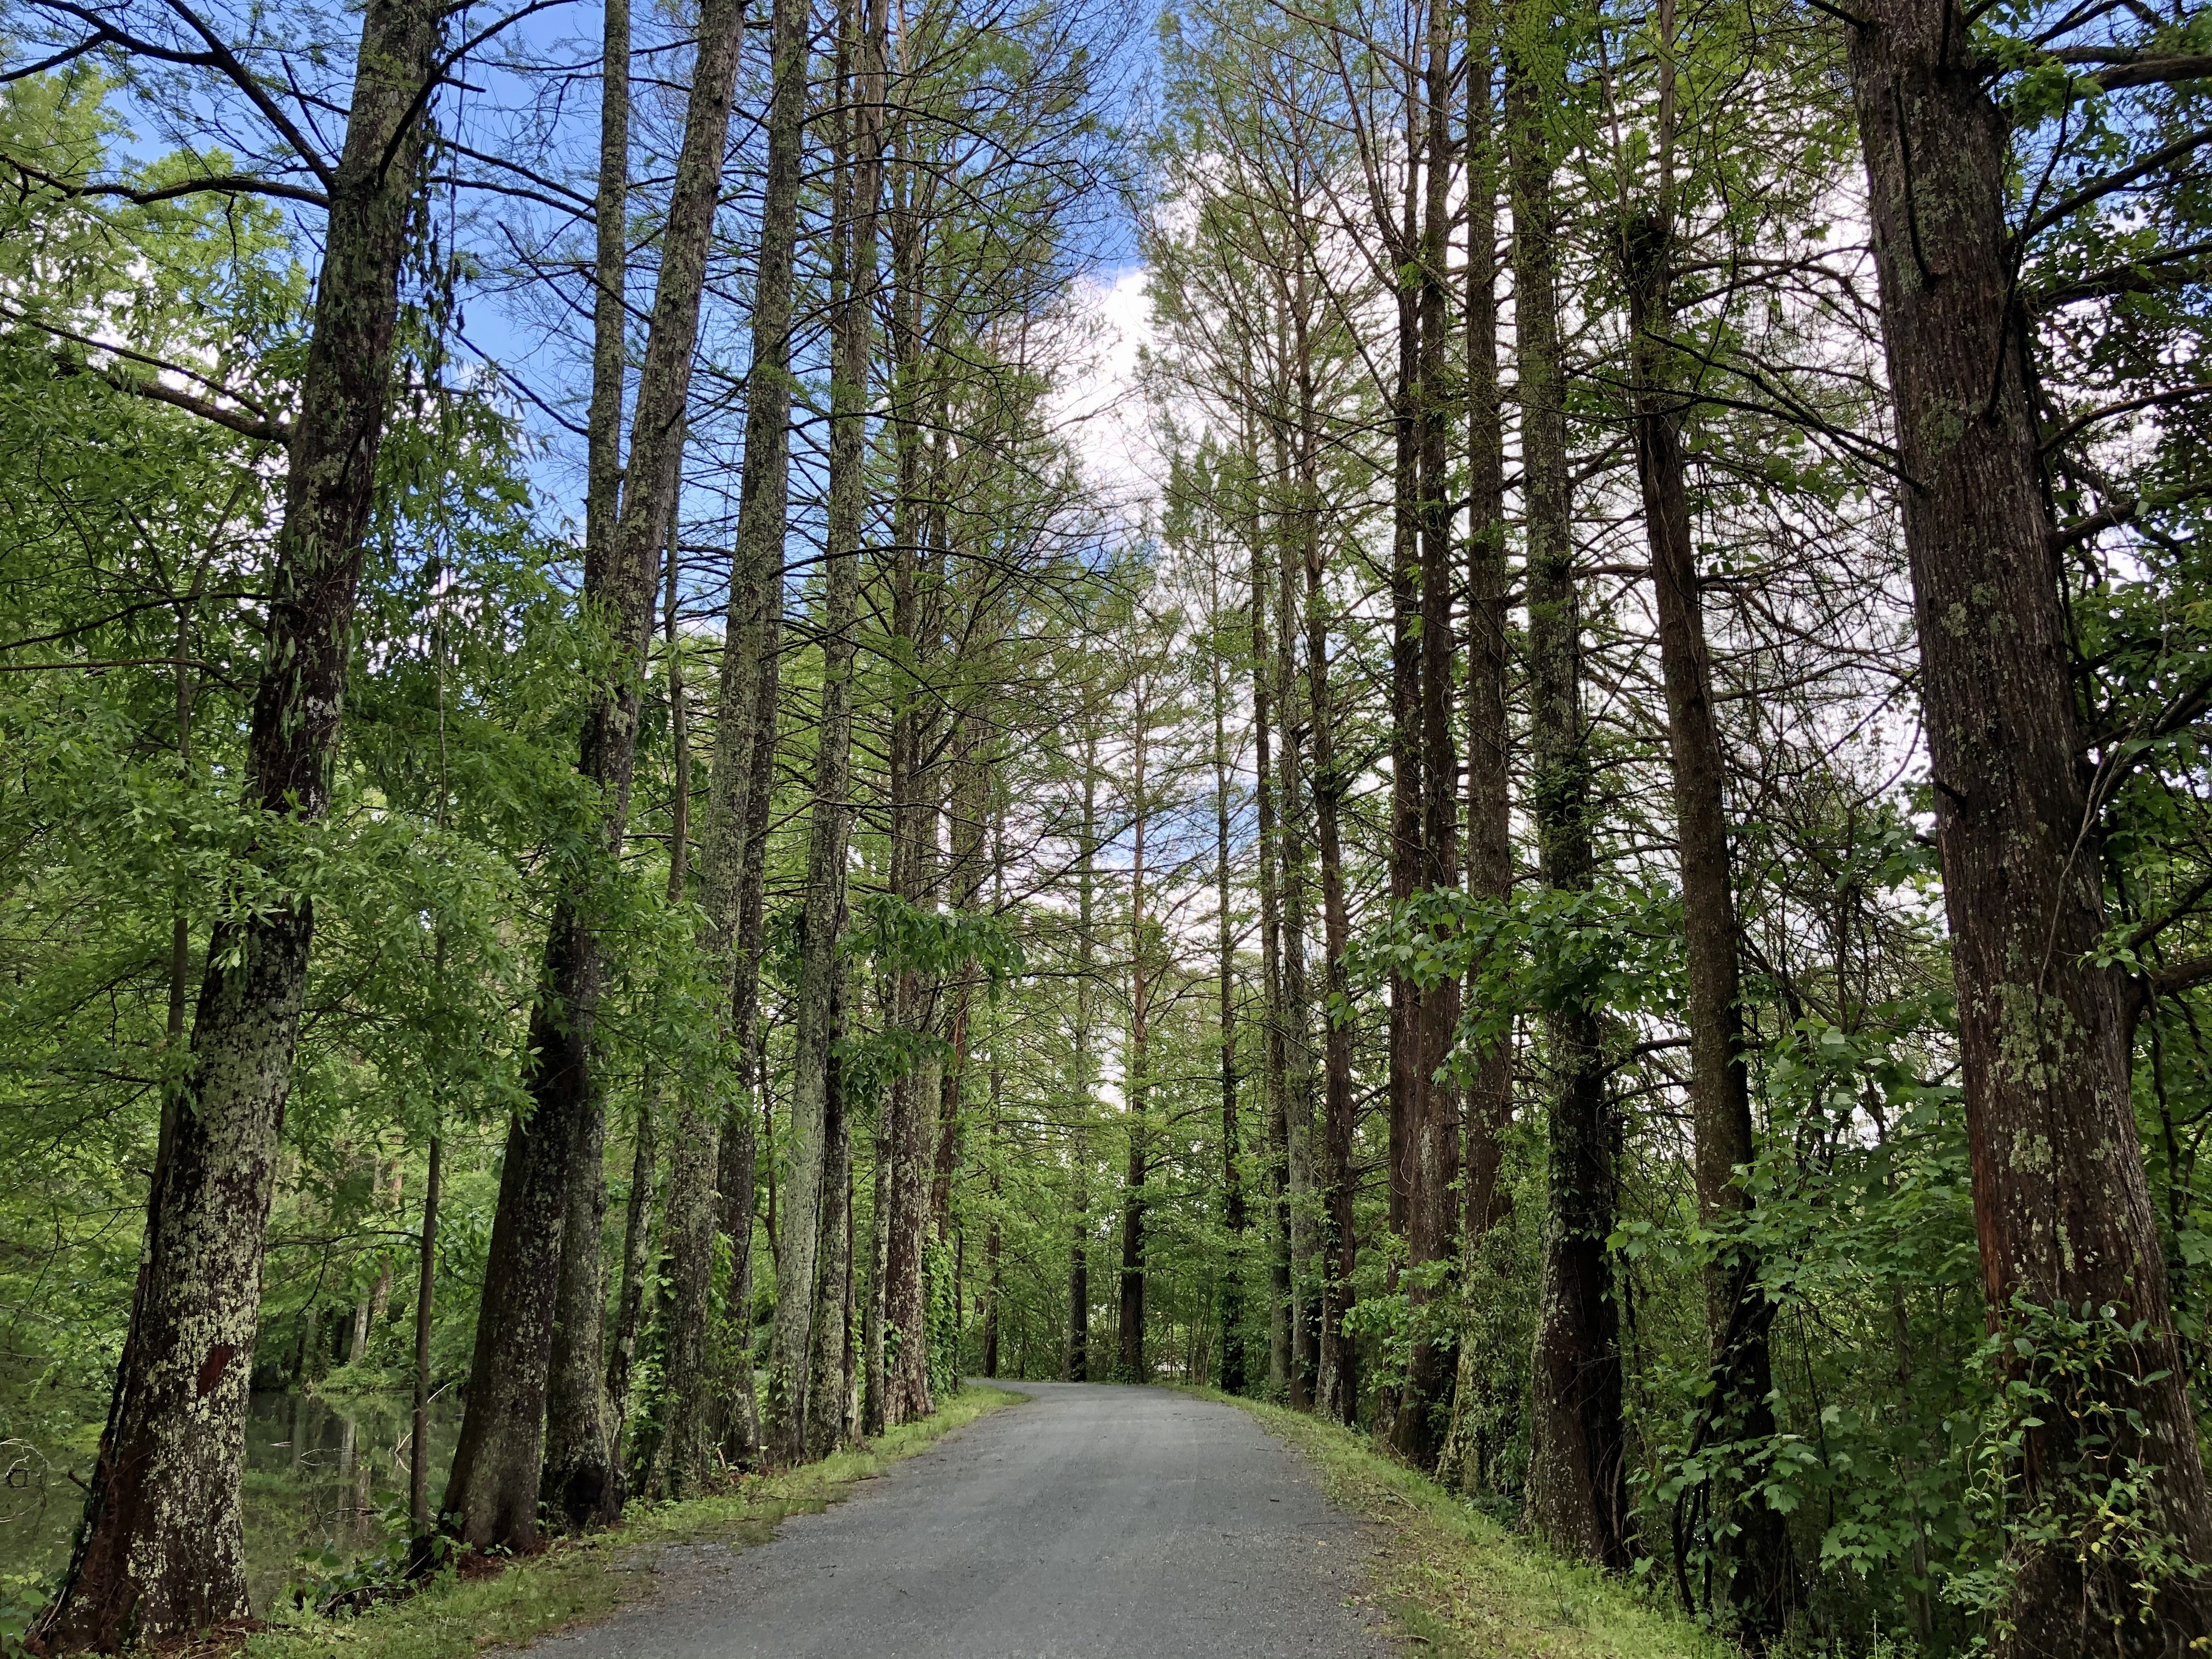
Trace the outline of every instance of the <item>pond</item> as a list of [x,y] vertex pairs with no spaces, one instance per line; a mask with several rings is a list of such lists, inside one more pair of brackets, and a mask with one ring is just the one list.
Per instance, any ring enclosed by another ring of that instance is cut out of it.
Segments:
[[[298,1573],[297,1558],[331,1544],[347,1563],[381,1549],[387,1540],[387,1512],[404,1516],[411,1447],[411,1405],[403,1395],[363,1395],[326,1399],[312,1395],[264,1394],[252,1396],[249,1407],[244,1510],[248,1583],[253,1612],[263,1614],[283,1604]],[[0,1443],[0,1575],[52,1574],[64,1568],[82,1507],[82,1495],[56,1457],[51,1468],[40,1449],[23,1441]],[[461,1419],[458,1401],[434,1401],[430,1419],[431,1488],[434,1504],[445,1482]]]

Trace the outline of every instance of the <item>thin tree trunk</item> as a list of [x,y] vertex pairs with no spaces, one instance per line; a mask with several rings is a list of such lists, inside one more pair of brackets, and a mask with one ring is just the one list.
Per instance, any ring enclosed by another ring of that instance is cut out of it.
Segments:
[[[1493,96],[1495,13],[1484,3],[1474,20],[1482,34],[1472,58],[1468,337],[1471,538],[1468,576],[1469,673],[1468,688],[1467,878],[1470,896],[1501,905],[1510,900],[1513,875],[1510,836],[1510,733],[1507,702],[1508,638],[1504,413],[1498,362],[1496,243],[1498,161]],[[1477,1055],[1464,1107],[1461,1285],[1463,1297],[1474,1296],[1483,1241],[1508,1215],[1511,1194],[1501,1181],[1504,1144],[1511,1114],[1511,1042],[1502,1035]],[[1463,1329],[1450,1428],[1439,1462],[1439,1479],[1455,1490],[1472,1492],[1485,1479],[1481,1424],[1496,1356],[1482,1352]]]
[[2166,1577],[2147,1622],[2136,1609],[2135,1564],[2090,1540],[2105,1478],[2070,1474],[2081,1462],[2139,1471],[2138,1522],[2192,1564],[2212,1559],[2212,1529],[2198,1440],[2172,1327],[2168,1289],[2131,1102],[2130,987],[2102,951],[2104,860],[2083,750],[2031,386],[2033,338],[2016,280],[2019,254],[2003,210],[2009,131],[1965,20],[1948,0],[1874,0],[1850,45],[1900,459],[1908,483],[1898,495],[1915,592],[1923,705],[1957,1000],[1975,1212],[1990,1328],[2036,1345],[2039,1312],[2112,1306],[2120,1328],[2139,1329],[2086,1386],[2058,1382],[2033,1353],[2016,1362],[2026,1378],[2056,1382],[2059,1395],[2025,1431],[2020,1503],[2048,1505],[2056,1536],[2017,1544],[2002,1652],[2179,1651],[2212,1632],[2212,1596],[2191,1576]]
[[431,1350],[435,1280],[436,1246],[441,1182],[442,1139],[433,1133],[428,1143],[423,1215],[419,1243],[418,1284],[415,1317],[415,1346],[410,1471],[410,1517],[418,1547],[428,1539],[432,1514],[429,1500],[429,1410],[431,1389]]
[[[649,1060],[635,1120],[631,1179],[625,1206],[624,1238],[615,1326],[606,1362],[605,1387],[609,1437],[615,1479],[624,1475],[623,1442],[632,1378],[641,1330],[647,1314],[653,1187],[658,1171],[659,1067]],[[672,910],[682,903],[687,884],[691,772],[688,714],[677,631],[679,592],[677,523],[672,515],[664,582],[663,626],[667,649],[672,741],[670,865],[665,899]]]
[[1328,608],[1321,525],[1317,403],[1304,305],[1294,312],[1295,361],[1301,417],[1296,447],[1304,574],[1308,708],[1323,915],[1325,1101],[1319,1176],[1321,1274],[1317,1379],[1313,1406],[1321,1415],[1348,1425],[1357,1420],[1358,1379],[1354,1348],[1345,1326],[1356,1255],[1352,1155],[1356,1110],[1352,1092],[1351,1026],[1334,1011],[1348,1007],[1350,931],[1340,831],[1340,806],[1347,779],[1339,772],[1328,672]]
[[[1672,336],[1674,0],[1661,0],[1660,192],[1653,211],[1624,223],[1622,261],[1630,307],[1636,452],[1650,546],[1668,714],[1685,928],[1696,1187],[1701,1227],[1711,1232],[1739,1231],[1752,1202],[1735,1174],[1756,1156],[1740,1000],[1740,937],[1735,912],[1722,746],[1715,717],[1681,439],[1684,403],[1671,388],[1665,340]],[[1741,1241],[1715,1255],[1705,1275],[1710,1374],[1693,1444],[1766,1441],[1776,1433],[1768,1337],[1775,1307],[1762,1291],[1756,1249]],[[1759,1647],[1779,1635],[1798,1594],[1787,1522],[1755,1486],[1750,1492],[1716,1481],[1675,1501],[1674,1540],[1677,1584],[1686,1590],[1684,1509],[1701,1497],[1712,1546],[1723,1562],[1722,1592],[1747,1636]]]
[[[1250,538],[1250,623],[1255,744],[1255,782],[1265,1022],[1263,1049],[1267,1101],[1269,1242],[1269,1395],[1285,1398],[1291,1385],[1291,1256],[1288,1192],[1287,1097],[1281,933],[1278,886],[1279,832],[1276,822],[1271,748],[1273,705],[1266,618],[1267,568],[1263,556],[1264,533],[1256,523]],[[1257,452],[1248,434],[1244,452],[1252,471],[1257,474]]]
[[792,1108],[792,1157],[778,1268],[779,1296],[770,1364],[769,1440],[778,1455],[794,1463],[806,1453],[813,1293],[820,1243],[822,1171],[829,1101],[833,990],[841,973],[836,950],[844,924],[854,646],[863,512],[866,501],[866,430],[881,163],[884,0],[869,0],[860,35],[855,156],[840,228],[833,232],[833,358],[826,571],[822,615],[823,692],[802,921]]
[[1149,812],[1147,767],[1152,709],[1149,684],[1139,681],[1133,749],[1133,850],[1131,898],[1132,992],[1126,1080],[1127,1162],[1123,1196],[1117,1334],[1116,1381],[1135,1383],[1149,1381],[1146,1360],[1146,1190],[1148,1176],[1149,1012],[1148,925],[1145,905]]
[[[208,951],[189,1063],[163,1114],[170,1132],[157,1154],[131,1313],[78,1538],[62,1588],[36,1629],[42,1644],[104,1650],[236,1619],[247,1613],[240,1502],[249,1371],[258,1326],[261,1264],[281,1122],[305,994],[314,914],[305,902],[219,922]],[[413,0],[371,0],[365,15],[346,142],[335,175],[269,607],[268,641],[247,738],[251,797],[270,818],[311,823],[326,811],[376,457],[386,420],[400,264],[428,124],[417,95],[430,80],[440,13]],[[288,836],[256,836],[247,858],[273,863]]]
[[[1550,1071],[1548,1192],[1532,1390],[1528,1507],[1536,1531],[1562,1553],[1615,1570],[1626,1567],[1630,1542],[1618,1311],[1607,1247],[1615,1213],[1615,1176],[1599,1008],[1584,999],[1557,1009],[1547,1021]],[[1522,14],[1508,21],[1506,120],[1515,222],[1515,295],[1527,509],[1527,578],[1531,679],[1531,806],[1543,879],[1554,891],[1583,891],[1594,877],[1588,737],[1580,701],[1580,643],[1558,314],[1548,110],[1554,91],[1541,76],[1549,24],[1517,0]]]
[[664,1371],[660,1393],[659,1431],[644,1486],[648,1497],[677,1498],[696,1494],[710,1484],[716,1462],[709,1371],[714,1242],[719,1210],[720,1123],[711,1103],[688,1097],[678,1116],[671,1154],[665,1224],[669,1290],[660,1313]]
[[[653,1188],[657,1175],[660,1084],[658,1066],[649,1059],[635,1114],[631,1176],[625,1207],[624,1237],[614,1328],[605,1363],[606,1414],[614,1481],[625,1486],[636,1458],[625,1443],[633,1378],[641,1330],[653,1312],[651,1306]],[[668,648],[672,725],[673,734],[671,851],[665,900],[672,910],[684,901],[688,871],[690,801],[691,781],[688,718],[677,636],[678,594],[678,538],[672,514],[664,587],[664,629]]]
[[1091,1236],[1089,1207],[1090,1153],[1088,1124],[1095,1103],[1092,1016],[1094,988],[1097,758],[1096,733],[1088,733],[1083,744],[1084,791],[1078,866],[1078,965],[1073,1041],[1079,1115],[1073,1146],[1075,1214],[1070,1247],[1070,1316],[1067,1381],[1089,1380],[1089,1253]]
[[[991,1109],[988,1190],[991,1210],[986,1243],[988,1297],[983,1338],[982,1375],[992,1379],[1000,1375],[1002,1239],[1000,1170],[1003,1158],[1004,1077],[996,1020],[990,1029],[988,1085]],[[1003,810],[999,816],[994,856],[995,896],[994,914],[1003,908],[1005,859]]]
[[[1217,915],[1218,1035],[1222,1139],[1223,1217],[1229,1240],[1229,1254],[1222,1269],[1219,1297],[1222,1346],[1218,1386],[1225,1392],[1240,1395],[1249,1386],[1243,1330],[1244,1243],[1249,1225],[1239,1147],[1238,1083],[1235,1009],[1235,933],[1231,901],[1231,800],[1227,721],[1229,689],[1218,640],[1207,653],[1212,701],[1215,798],[1215,878]],[[1218,562],[1209,566],[1209,623],[1218,631],[1224,617]]]
[[[894,211],[892,238],[896,369],[894,393],[900,484],[890,574],[893,697],[889,750],[890,812],[890,887],[893,896],[917,911],[931,907],[937,859],[937,769],[924,758],[931,735],[923,673],[933,653],[933,630],[923,624],[925,573],[918,546],[919,447],[914,422],[902,414],[919,392],[917,235],[909,214]],[[886,1363],[882,1421],[892,1427],[930,1413],[928,1304],[925,1273],[930,1218],[930,1176],[939,1107],[939,1065],[933,1056],[895,1078],[887,1099],[888,1121],[880,1143],[890,1159],[887,1179],[883,1182],[888,1209],[882,1300],[885,1332],[896,1331],[895,1359]],[[939,995],[937,976],[902,964],[893,973],[890,1024],[918,1036],[931,1035]]]
[[[947,835],[952,906],[957,914],[973,919],[980,910],[985,871],[984,817],[988,811],[993,777],[975,732],[978,715],[972,705],[957,714],[951,750]],[[949,1058],[941,1076],[930,1205],[933,1236],[941,1241],[955,1235],[951,1194],[960,1163],[964,1099],[971,1057],[972,1018],[979,971],[970,960],[955,969],[947,1014]]]
[[807,1452],[813,1458],[828,1456],[845,1445],[851,1371],[849,1352],[852,1296],[852,1166],[850,1128],[842,1081],[842,1066],[835,1044],[843,1028],[846,991],[842,977],[832,991],[832,1044],[824,1095],[823,1161],[820,1179],[819,1230],[822,1243],[817,1261],[811,1369],[813,1382],[808,1396]]
[[[1316,1084],[1306,961],[1308,878],[1303,824],[1305,811],[1297,731],[1288,718],[1297,692],[1294,547],[1302,549],[1312,528],[1307,521],[1319,505],[1301,496],[1282,518],[1283,547],[1277,563],[1275,688],[1278,708],[1285,712],[1278,762],[1281,803],[1279,829],[1282,935],[1281,949],[1291,1330],[1290,1406],[1303,1410],[1313,1407],[1319,1370],[1320,1301],[1314,1279],[1315,1214],[1312,1196]],[[1279,441],[1279,473],[1288,470],[1285,448]]]
[[887,1387],[886,1298],[891,1218],[889,1189],[895,1155],[890,1137],[891,1125],[885,1102],[879,1098],[876,1106],[876,1132],[872,1141],[869,1279],[869,1297],[863,1320],[863,1397],[861,1433],[872,1437],[886,1430]]
[[640,1103],[635,1125],[630,1188],[626,1205],[623,1263],[605,1385],[611,1420],[619,1457],[629,1410],[629,1399],[641,1333],[650,1316],[648,1300],[653,1233],[653,1194],[658,1170],[658,1103],[650,1087]]

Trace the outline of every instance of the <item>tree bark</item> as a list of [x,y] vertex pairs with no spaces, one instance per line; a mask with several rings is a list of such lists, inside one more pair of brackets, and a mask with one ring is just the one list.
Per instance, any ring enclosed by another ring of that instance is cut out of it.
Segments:
[[821,1183],[830,1079],[833,991],[842,974],[836,950],[844,924],[854,647],[863,512],[866,502],[866,430],[881,165],[884,0],[868,0],[860,40],[855,154],[833,240],[831,433],[824,586],[820,635],[823,654],[822,709],[808,845],[806,895],[801,930],[788,1193],[778,1262],[779,1299],[771,1347],[769,1439],[779,1456],[795,1463],[806,1455],[812,1314],[821,1221]]
[[[890,886],[892,895],[917,911],[933,907],[937,860],[938,769],[925,758],[932,736],[924,673],[934,653],[933,629],[924,623],[926,574],[917,543],[921,513],[918,434],[907,412],[920,392],[918,234],[909,213],[894,211],[892,229],[896,444],[900,475],[898,520],[890,560],[891,711],[889,755],[890,808]],[[891,1427],[930,1413],[928,1304],[925,1272],[930,1220],[930,1179],[940,1105],[940,1064],[933,1055],[894,1078],[885,1105],[889,1115],[881,1142],[890,1160],[884,1186],[888,1208],[881,1316],[896,1354],[885,1365],[882,1421]],[[918,1037],[933,1036],[940,991],[937,975],[902,964],[893,974],[890,1024]]]
[[806,1434],[808,1456],[819,1459],[840,1450],[849,1439],[848,1403],[851,1389],[851,1317],[853,1293],[853,1170],[850,1127],[837,1042],[844,1028],[846,988],[842,972],[832,991],[832,1036],[824,1098],[823,1159],[820,1180],[819,1231],[822,1242],[817,1271]]
[[[1227,725],[1229,690],[1219,643],[1207,652],[1212,699],[1215,810],[1215,877],[1217,915],[1218,1036],[1222,1140],[1222,1202],[1230,1250],[1222,1271],[1219,1310],[1222,1343],[1218,1385],[1226,1393],[1243,1394],[1249,1384],[1243,1333],[1244,1239],[1249,1225],[1239,1144],[1238,1076],[1235,1009],[1235,933],[1231,901],[1232,804]],[[1210,566],[1209,622],[1217,633],[1224,620],[1218,562]]]
[[[578,1112],[568,1170],[546,1403],[547,1439],[539,1486],[541,1500],[571,1528],[617,1520],[625,1495],[617,1453],[619,1424],[605,1392],[605,1279],[601,1240],[606,1198],[604,1176],[605,1110],[594,1089]],[[625,372],[629,18],[627,0],[608,0],[605,7],[599,177],[595,199],[596,240],[592,387],[587,424],[586,562],[604,565],[611,556],[620,527],[621,429]],[[672,584],[674,532],[669,533]]]
[[625,1208],[623,1253],[605,1383],[610,1419],[620,1458],[640,1334],[650,1314],[647,1300],[653,1228],[653,1194],[658,1171],[658,1103],[649,1094],[641,1100],[635,1128],[630,1189]]
[[1146,913],[1147,837],[1150,819],[1147,768],[1153,712],[1148,680],[1138,680],[1133,738],[1131,922],[1132,988],[1126,1081],[1127,1157],[1122,1206],[1115,1380],[1133,1383],[1149,1382],[1146,1354],[1146,1231],[1149,1146],[1149,921]]
[[1092,1021],[1095,961],[1095,895],[1097,842],[1097,792],[1098,773],[1096,735],[1087,733],[1083,746],[1083,803],[1078,861],[1078,963],[1073,1039],[1079,1118],[1073,1140],[1075,1215],[1070,1245],[1070,1316],[1066,1380],[1081,1382],[1089,1379],[1090,1245],[1088,1121],[1096,1103]]
[[[1274,705],[1266,617],[1267,571],[1264,533],[1256,523],[1250,541],[1250,623],[1255,744],[1255,785],[1265,1020],[1263,1050],[1267,1098],[1269,1242],[1269,1395],[1278,1399],[1288,1396],[1291,1374],[1291,1292],[1288,1165],[1287,1092],[1281,932],[1278,885],[1279,841],[1271,754],[1271,721]],[[1248,441],[1244,452],[1252,473],[1258,473],[1257,447]]]
[[417,1297],[415,1312],[415,1353],[410,1463],[410,1517],[418,1547],[428,1540],[432,1516],[428,1492],[428,1457],[431,1353],[435,1279],[436,1243],[441,1182],[442,1140],[434,1133],[429,1138],[422,1224],[419,1237]]
[[756,1109],[763,1103],[758,969],[765,924],[765,855],[779,729],[784,540],[787,531],[792,305],[809,60],[807,0],[775,0],[769,26],[773,76],[768,124],[760,240],[750,326],[752,356],[747,376],[745,439],[733,568],[750,586],[750,607],[739,622],[740,637],[755,668],[750,699],[743,705],[748,768],[729,994],[738,1083],[721,1133],[722,1229],[733,1253],[724,1330],[717,1352],[715,1393],[721,1409],[723,1455],[735,1467],[750,1468],[762,1454],[762,1425],[753,1375],[753,1230],[756,1206]]
[[[2014,280],[2018,258],[2003,211],[2008,129],[1951,0],[1874,0],[1851,40],[1851,62],[1904,485],[1899,497],[1914,589],[1927,739],[1952,946],[1976,1220],[1990,1327],[2035,1345],[2039,1313],[2109,1305],[2142,1330],[2086,1386],[2063,1386],[2026,1431],[2020,1502],[2049,1508],[2055,1539],[2014,1545],[2013,1594],[1996,1644],[2008,1654],[2179,1651],[2212,1631],[2205,1590],[2190,1579],[2167,1577],[2148,1622],[2136,1615],[2125,1552],[2086,1568],[2087,1494],[2132,1463],[2143,1480],[2137,1514],[2191,1563],[2212,1560],[2212,1528],[2197,1437],[2172,1328],[2167,1284],[2130,1097],[2130,992],[2119,968],[2100,964],[2103,859],[2084,754],[2030,383],[2033,339]],[[2015,1361],[2023,1381],[2051,1380],[2037,1354]]]
[[1347,781],[1338,768],[1328,671],[1328,615],[1322,538],[1316,406],[1303,306],[1293,314],[1301,420],[1296,448],[1304,574],[1308,705],[1324,927],[1324,1109],[1319,1179],[1321,1277],[1316,1411],[1347,1425],[1358,1420],[1358,1378],[1354,1347],[1343,1323],[1352,1299],[1352,1278],[1356,1259],[1352,1155],[1356,1115],[1352,1073],[1352,1030],[1346,1010],[1349,1000],[1349,923],[1340,831],[1340,806]]
[[[1314,1279],[1316,1220],[1313,1196],[1315,1079],[1306,961],[1308,854],[1304,844],[1304,793],[1296,731],[1287,717],[1297,692],[1294,554],[1318,528],[1308,522],[1318,511],[1318,502],[1300,495],[1279,522],[1284,538],[1276,573],[1275,674],[1277,706],[1285,713],[1278,763],[1281,809],[1279,825],[1286,1169],[1290,1283],[1291,1367],[1287,1399],[1293,1409],[1311,1409],[1320,1369],[1319,1336],[1320,1302]],[[1305,407],[1299,411],[1301,427],[1312,424],[1316,411]]]
[[[1415,398],[1419,589],[1419,629],[1421,838],[1418,885],[1436,891],[1457,884],[1458,760],[1452,732],[1455,643],[1452,628],[1454,486],[1448,457],[1453,398],[1449,380],[1449,234],[1452,223],[1449,0],[1429,0],[1425,44],[1421,240],[1419,263],[1419,360]],[[1439,1291],[1428,1276],[1453,1257],[1458,1230],[1455,1196],[1460,1180],[1460,1104],[1455,1087],[1439,1079],[1455,1037],[1460,1012],[1456,980],[1417,987],[1407,1161],[1400,1171],[1406,1187],[1409,1313],[1413,1329],[1407,1379],[1392,1427],[1399,1455],[1419,1468],[1434,1468],[1447,1424],[1449,1347],[1433,1340],[1434,1316],[1425,1311]]]
[[[624,1431],[629,1416],[629,1395],[641,1329],[647,1316],[653,1187],[657,1177],[660,1075],[657,1064],[649,1059],[635,1118],[631,1178],[625,1206],[624,1238],[614,1330],[608,1347],[605,1385],[608,1431],[616,1480],[625,1481]],[[683,903],[688,879],[691,778],[688,711],[678,636],[679,581],[677,521],[672,514],[664,574],[663,626],[667,651],[672,742],[670,863],[665,899],[671,910]]]
[[[1532,1391],[1528,1510],[1536,1531],[1561,1553],[1617,1571],[1627,1566],[1630,1540],[1618,1315],[1607,1249],[1615,1212],[1615,1174],[1599,1008],[1585,999],[1568,1001],[1547,1020],[1550,1070],[1548,1191]],[[1551,214],[1553,164],[1545,106],[1553,96],[1558,46],[1547,18],[1518,0],[1507,27],[1506,121],[1514,216],[1516,319],[1526,496],[1527,579],[1531,683],[1530,813],[1536,825],[1542,880],[1556,892],[1586,890],[1594,875],[1588,735],[1580,701],[1581,653]]]
[[[593,896],[595,870],[578,869],[561,880],[530,1034],[529,1114],[511,1124],[488,1260],[468,1403],[444,1508],[457,1537],[472,1548],[535,1548],[549,1371],[569,1194],[582,1154],[600,1142],[589,1126],[604,1113],[591,1041],[605,970]],[[618,644],[614,683],[597,698],[586,719],[579,769],[605,797],[597,866],[618,858],[627,822],[645,659],[661,538],[676,505],[683,428],[709,239],[720,192],[743,20],[738,0],[704,0],[684,130],[663,234],[661,268],[634,411],[625,488],[612,541],[603,558],[586,561],[585,599]]]
[[[306,989],[314,909],[307,901],[218,922],[207,952],[187,1073],[166,1103],[131,1312],[78,1539],[60,1590],[36,1627],[43,1644],[105,1650],[246,1615],[241,1501],[248,1379],[258,1325],[261,1267],[278,1139]],[[287,837],[276,821],[314,822],[327,811],[377,454],[386,417],[401,258],[428,126],[418,94],[431,77],[439,12],[414,0],[371,0],[364,17],[345,143],[335,174],[269,606],[268,641],[248,732],[249,799],[270,823],[244,856],[271,864]]]

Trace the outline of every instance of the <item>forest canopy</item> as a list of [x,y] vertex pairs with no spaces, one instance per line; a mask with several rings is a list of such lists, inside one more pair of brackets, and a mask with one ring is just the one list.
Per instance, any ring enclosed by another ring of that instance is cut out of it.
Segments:
[[2212,15],[2152,0],[696,0],[696,3],[0,0],[0,1447],[66,1524],[0,1518],[0,1623],[48,1651],[105,1650],[267,1613],[247,1447],[265,1402],[392,1397],[403,1480],[388,1554],[344,1569],[399,1587],[458,1553],[518,1552],[926,1418],[964,1376],[1209,1385],[1346,1424],[1551,1553],[1620,1575],[1753,1651],[2179,1655],[2212,1639],[2212,1509],[2206,1494],[2212,1119],[2212,572],[2197,564],[2212,501]]

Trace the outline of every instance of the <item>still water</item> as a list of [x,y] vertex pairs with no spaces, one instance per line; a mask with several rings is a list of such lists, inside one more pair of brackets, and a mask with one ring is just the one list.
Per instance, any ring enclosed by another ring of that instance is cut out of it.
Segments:
[[[327,1542],[349,1563],[386,1547],[388,1514],[404,1515],[411,1445],[411,1407],[405,1396],[370,1395],[327,1400],[307,1395],[267,1394],[252,1395],[249,1408],[244,1513],[249,1588],[254,1613],[265,1614],[288,1601],[301,1553],[319,1553]],[[64,1566],[82,1495],[64,1472],[71,1461],[17,1441],[0,1445],[0,1574],[52,1574]],[[434,1504],[447,1476],[461,1417],[458,1402],[434,1401],[430,1418],[431,1490]],[[91,1460],[80,1453],[74,1464],[81,1476]]]

